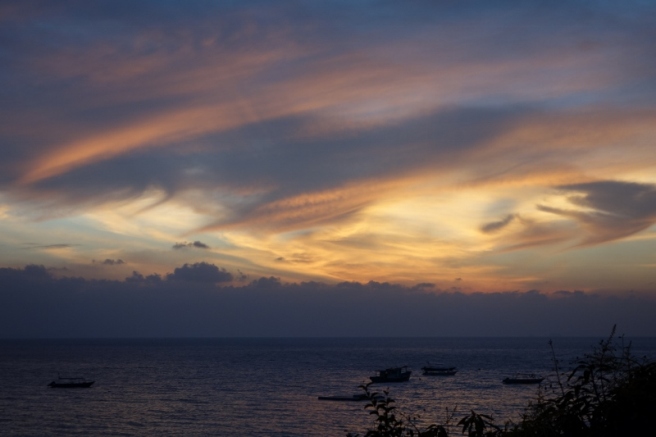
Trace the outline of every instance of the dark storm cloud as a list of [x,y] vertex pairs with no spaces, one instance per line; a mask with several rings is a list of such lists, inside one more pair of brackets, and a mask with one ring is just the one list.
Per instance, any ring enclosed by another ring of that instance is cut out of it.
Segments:
[[163,281],[162,277],[156,274],[144,276],[138,272],[134,271],[131,276],[125,278],[125,283],[138,283],[152,285],[161,285]]
[[[122,265],[126,262],[121,259],[106,259],[103,261],[98,263],[100,263],[104,265],[114,266],[115,265]],[[94,260],[93,262],[95,263],[96,261]]]
[[192,248],[205,249],[209,249],[210,247],[206,244],[199,241],[196,241],[192,242],[178,243],[174,244],[173,249],[177,250],[182,249]]
[[618,239],[641,231],[656,223],[656,186],[649,184],[645,184],[615,181],[601,181],[590,183],[567,185],[556,187],[564,192],[571,204],[593,211],[585,211],[550,207],[538,204],[538,209],[555,214],[574,219],[588,232],[588,236],[583,240],[583,244],[595,244]]
[[0,268],[0,274],[1,282],[9,287],[25,282],[26,283],[37,283],[54,280],[49,271],[44,266],[38,265],[28,265],[22,269],[4,268]]
[[[217,287],[214,280],[225,275],[225,270],[209,265],[186,266],[164,279],[156,275],[144,276],[136,272],[124,281],[88,280],[77,278],[57,278],[43,266],[28,266],[23,269],[0,269],[0,336],[7,338],[42,337],[141,337],[192,336],[542,336],[558,335],[603,336],[614,323],[630,336],[656,336],[656,299],[635,295],[616,297],[579,292],[564,291],[548,296],[537,291],[463,294],[456,291],[441,291],[428,284],[412,287],[376,282],[363,283],[349,282],[332,285],[315,282],[287,284],[274,277],[263,277],[243,286]],[[198,273],[198,269],[213,272],[209,281],[187,281],[182,285],[176,276],[192,272]]]
[[107,265],[121,265],[126,263],[121,259],[105,259],[102,263],[102,264]]
[[232,274],[222,268],[218,268],[217,266],[203,262],[191,264],[185,264],[181,267],[175,269],[173,273],[167,275],[167,280],[172,281],[179,281],[209,283],[231,282],[233,278]]

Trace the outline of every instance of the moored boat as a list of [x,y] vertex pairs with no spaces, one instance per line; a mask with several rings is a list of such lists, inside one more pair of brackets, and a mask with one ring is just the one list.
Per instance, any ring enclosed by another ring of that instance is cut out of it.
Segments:
[[65,377],[59,377],[56,381],[52,381],[48,386],[52,388],[88,388],[96,381],[88,381],[84,378],[78,377],[73,377],[69,378]]
[[501,381],[505,384],[538,384],[542,382],[544,378],[534,374],[517,374],[512,377],[507,377]]
[[[366,394],[362,393],[363,394],[355,394],[351,396],[318,396],[318,400],[329,401],[367,401],[371,397]],[[382,395],[372,395],[371,398],[379,400],[384,398]]]
[[455,367],[431,366],[429,362],[427,366],[422,367],[423,375],[432,376],[454,376],[457,372],[457,368]]
[[408,381],[412,372],[408,368],[406,365],[401,367],[393,367],[378,371],[378,375],[369,377],[372,383],[381,383],[400,382],[404,382]]

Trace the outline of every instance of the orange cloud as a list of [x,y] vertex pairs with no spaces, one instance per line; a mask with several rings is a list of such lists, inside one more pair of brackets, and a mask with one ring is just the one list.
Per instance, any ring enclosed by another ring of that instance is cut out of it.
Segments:
[[195,232],[201,232],[213,230],[248,229],[256,233],[265,230],[278,233],[292,231],[332,222],[346,215],[356,212],[388,191],[398,187],[398,183],[394,181],[369,181],[325,191],[305,193],[263,204],[231,221],[221,222],[207,226]]

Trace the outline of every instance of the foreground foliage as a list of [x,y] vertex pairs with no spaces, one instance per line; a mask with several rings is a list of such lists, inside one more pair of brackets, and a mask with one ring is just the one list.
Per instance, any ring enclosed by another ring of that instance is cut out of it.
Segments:
[[[554,353],[553,360],[555,373],[551,384],[542,389],[535,402],[528,405],[519,423],[506,422],[503,426],[496,425],[492,416],[472,412],[454,424],[453,413],[449,414],[443,422],[422,427],[418,416],[410,416],[397,412],[395,402],[386,390],[382,393],[369,391],[369,385],[361,386],[370,399],[365,408],[374,416],[373,426],[363,435],[367,437],[446,437],[463,434],[472,437],[601,437],[656,435],[656,362],[632,357],[630,345],[625,345],[622,337],[616,339],[614,327],[609,338],[600,342],[591,352],[576,360],[572,371],[562,373]],[[355,437],[360,434],[348,434]]]

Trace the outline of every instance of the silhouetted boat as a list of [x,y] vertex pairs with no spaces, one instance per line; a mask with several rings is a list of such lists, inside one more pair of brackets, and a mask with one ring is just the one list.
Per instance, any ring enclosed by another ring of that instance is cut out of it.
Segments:
[[[351,396],[319,396],[317,400],[330,401],[366,401],[370,399],[368,395],[364,394],[355,394]],[[377,399],[381,399],[384,397],[381,395],[372,395],[372,397]]]
[[451,367],[431,366],[429,362],[427,366],[422,367],[423,375],[432,376],[454,376],[457,372],[457,367]]
[[77,377],[73,378],[59,377],[57,381],[52,381],[48,386],[52,388],[88,388],[96,381],[88,381],[83,378]]
[[506,378],[501,381],[505,384],[538,384],[542,382],[544,378],[533,374],[529,374],[521,375],[523,374],[518,374],[511,378]]
[[404,382],[409,380],[411,372],[406,365],[401,367],[395,367],[382,370],[379,370],[377,376],[371,376],[370,379],[372,383],[381,383],[400,382]]

